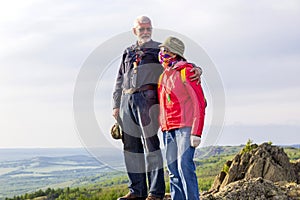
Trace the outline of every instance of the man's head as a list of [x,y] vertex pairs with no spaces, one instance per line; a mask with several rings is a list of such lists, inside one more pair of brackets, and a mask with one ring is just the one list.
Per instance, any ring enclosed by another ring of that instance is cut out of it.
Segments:
[[137,37],[139,44],[142,44],[151,40],[152,28],[151,19],[145,16],[139,16],[139,18],[138,16],[134,22],[133,32]]

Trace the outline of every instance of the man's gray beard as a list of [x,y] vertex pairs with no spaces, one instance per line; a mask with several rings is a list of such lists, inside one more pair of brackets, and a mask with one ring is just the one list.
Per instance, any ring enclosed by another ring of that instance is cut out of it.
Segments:
[[151,39],[151,37],[147,37],[149,38],[142,38],[140,39],[140,43],[143,44],[150,41]]

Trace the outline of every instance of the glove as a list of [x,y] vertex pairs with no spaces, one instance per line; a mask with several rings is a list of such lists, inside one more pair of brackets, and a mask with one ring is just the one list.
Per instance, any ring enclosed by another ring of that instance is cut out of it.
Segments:
[[201,142],[201,137],[193,135],[191,135],[190,138],[191,146],[195,148],[199,146]]

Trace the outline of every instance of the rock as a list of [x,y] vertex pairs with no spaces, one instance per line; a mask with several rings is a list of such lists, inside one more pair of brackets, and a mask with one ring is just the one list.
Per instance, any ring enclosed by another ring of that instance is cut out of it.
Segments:
[[299,175],[296,173],[300,165],[297,164],[293,165],[289,162],[289,159],[281,147],[273,146],[267,143],[264,143],[249,152],[240,153],[235,156],[231,162],[227,162],[229,168],[228,172],[225,177],[222,171],[216,178],[210,190],[211,192],[215,192],[216,190],[224,187],[230,183],[246,178],[247,179],[262,177],[263,178],[274,182],[279,181],[297,182]]
[[219,191],[219,189],[221,185],[221,184],[226,176],[226,172],[222,171],[221,172],[221,173],[215,177],[215,179],[213,185],[210,190],[211,192],[215,192]]
[[295,183],[292,184],[287,182],[283,184],[279,185],[269,180],[261,178],[253,178],[249,180],[245,179],[233,182],[220,189],[218,193],[202,195],[201,198],[203,200],[239,200],[243,199],[264,200],[300,200],[300,186]]
[[290,199],[294,200],[295,199],[300,200],[300,176],[300,160],[299,160],[291,164],[288,157],[285,153],[282,148],[265,143],[264,143],[259,146],[253,144],[248,151],[242,151],[238,154],[230,161],[226,162],[227,167],[229,168],[227,173],[223,171],[218,175],[216,177],[212,186],[208,192],[202,195],[202,199],[211,200],[228,199],[232,200],[239,199],[276,199],[281,200]]
[[300,159],[299,159],[296,161],[291,163],[293,167],[297,177],[297,183],[300,183]]
[[300,185],[296,183],[290,183],[285,181],[282,181],[274,183],[277,187],[281,188],[281,190],[285,192],[285,194],[290,198],[288,199],[296,200],[300,200]]

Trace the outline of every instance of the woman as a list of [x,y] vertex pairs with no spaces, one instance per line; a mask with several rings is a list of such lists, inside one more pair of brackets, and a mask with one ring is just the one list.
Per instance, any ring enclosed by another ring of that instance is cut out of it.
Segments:
[[187,62],[183,55],[184,51],[184,45],[182,41],[174,37],[168,37],[163,44],[160,45],[159,59],[164,69],[159,81],[158,92],[160,104],[160,124],[163,134],[164,143],[166,150],[166,157],[168,169],[170,177],[170,184],[171,196],[173,200],[199,200],[199,192],[197,179],[193,159],[196,147],[200,144],[204,121],[205,110],[206,104],[203,92],[201,86],[185,78],[191,75],[190,70],[194,66]]

